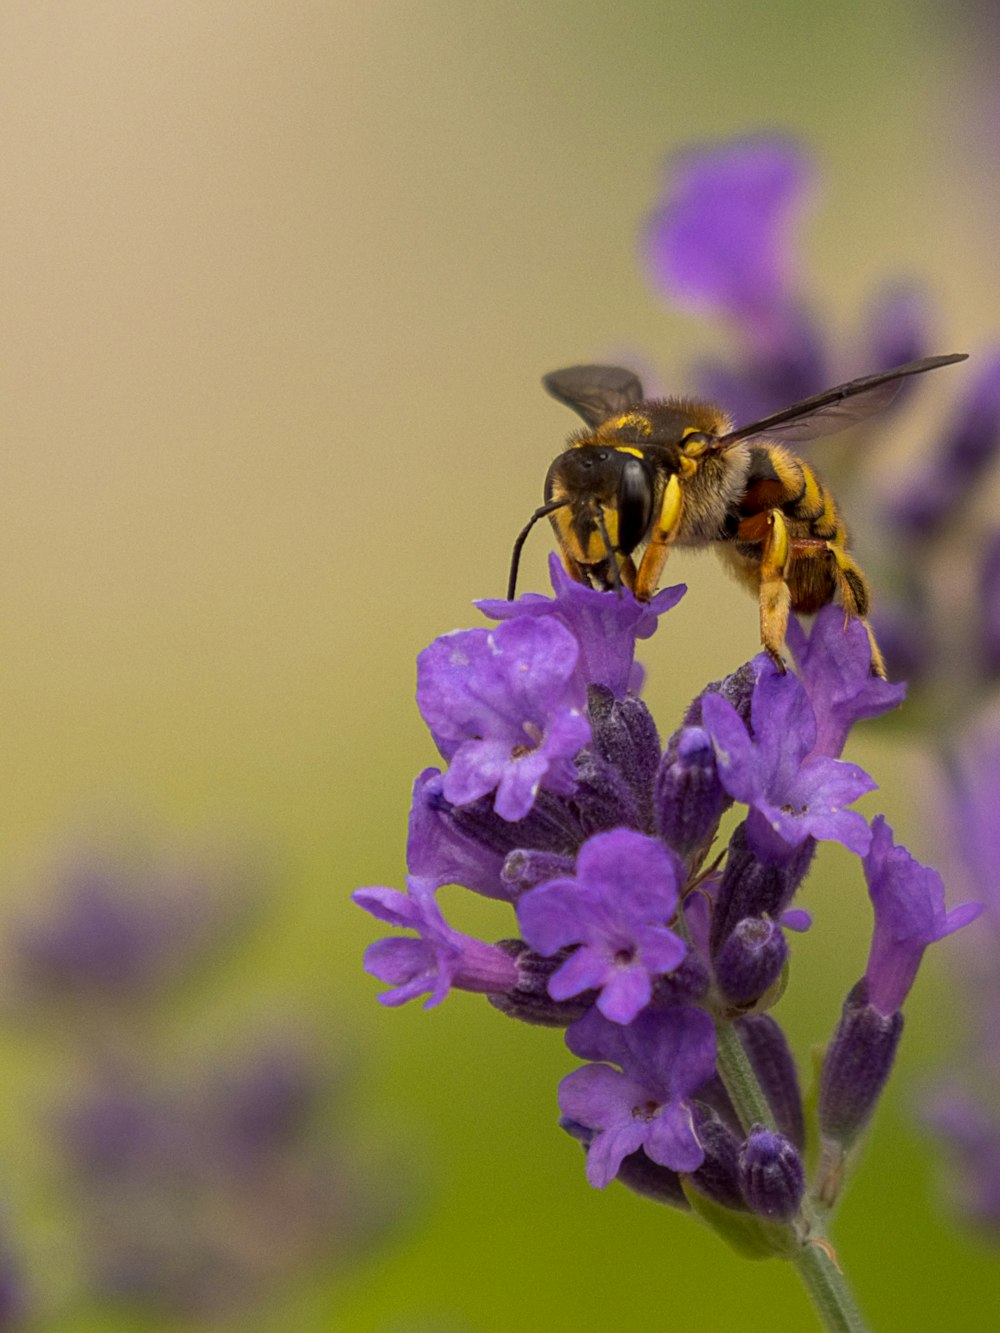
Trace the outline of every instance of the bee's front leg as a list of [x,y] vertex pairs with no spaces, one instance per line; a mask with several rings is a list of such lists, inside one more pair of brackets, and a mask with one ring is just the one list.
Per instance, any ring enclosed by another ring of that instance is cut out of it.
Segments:
[[648,545],[641,559],[635,578],[634,592],[637,600],[649,601],[657,590],[664,566],[680,525],[682,513],[682,493],[678,476],[672,475],[666,485],[660,512],[651,532]]

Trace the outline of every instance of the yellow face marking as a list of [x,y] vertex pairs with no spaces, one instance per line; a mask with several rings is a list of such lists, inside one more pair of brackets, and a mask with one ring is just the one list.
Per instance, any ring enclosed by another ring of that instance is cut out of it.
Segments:
[[679,471],[684,477],[689,478],[693,476],[697,471],[697,463],[695,458],[684,455],[681,455],[679,459]]
[[613,445],[614,451],[631,455],[642,460],[644,456],[641,449],[633,446],[621,445]]

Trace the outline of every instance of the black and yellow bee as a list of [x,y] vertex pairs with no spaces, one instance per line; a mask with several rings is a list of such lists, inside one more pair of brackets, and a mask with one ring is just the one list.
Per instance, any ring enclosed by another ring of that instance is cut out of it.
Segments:
[[715,546],[736,577],[759,597],[761,643],[780,669],[789,611],[811,613],[836,600],[865,626],[871,645],[873,675],[885,677],[885,665],[868,621],[869,593],[866,578],[848,550],[848,535],[832,495],[810,466],[783,445],[844,430],[888,405],[906,377],[966,359],[964,353],[925,359],[850,381],[736,430],[721,408],[685,397],[646,401],[640,381],[630,370],[606,366],[574,366],[543,377],[546,391],[576,411],[587,424],[550,466],[545,483],[545,501],[519,535],[512,556],[508,597],[514,599],[521,548],[534,522],[549,515],[565,565],[572,578],[602,589],[628,588],[642,601],[655,594],[671,546]]

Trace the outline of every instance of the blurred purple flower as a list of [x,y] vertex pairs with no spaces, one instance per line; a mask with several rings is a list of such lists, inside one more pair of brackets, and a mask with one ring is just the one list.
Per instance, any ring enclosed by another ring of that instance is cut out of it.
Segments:
[[495,791],[495,809],[505,820],[518,820],[529,812],[541,787],[566,795],[574,788],[573,758],[591,737],[585,714],[585,689],[576,671],[579,649],[575,637],[554,618],[519,617],[492,630],[456,631],[437,640],[421,653],[418,662],[417,705],[449,767],[443,778],[443,795],[459,806]]
[[696,310],[721,313],[751,330],[759,342],[778,347],[786,341],[790,313],[796,305],[796,266],[789,242],[806,199],[813,172],[810,159],[798,143],[782,136],[761,136],[685,151],[667,163],[667,196],[648,224],[644,250],[656,284],[672,300]]
[[82,857],[70,863],[57,878],[54,895],[45,916],[16,925],[13,940],[16,969],[31,993],[78,1000],[97,995],[130,1004],[142,997],[152,995],[215,945],[235,923],[246,903],[222,892],[216,875]]
[[948,426],[936,444],[925,468],[909,468],[904,479],[887,498],[885,505],[887,522],[910,541],[925,541],[957,514],[984,474],[994,463],[1000,450],[1000,351],[995,350],[979,360],[978,367],[961,400],[951,414]]
[[592,837],[579,852],[576,877],[557,878],[529,891],[517,903],[518,920],[526,943],[545,957],[571,945],[579,945],[549,981],[549,994],[560,1001],[590,990],[599,990],[598,1009],[610,1020],[627,1025],[651,1001],[653,978],[675,970],[687,952],[685,942],[664,923],[672,919],[678,904],[678,867],[661,842],[624,828]]

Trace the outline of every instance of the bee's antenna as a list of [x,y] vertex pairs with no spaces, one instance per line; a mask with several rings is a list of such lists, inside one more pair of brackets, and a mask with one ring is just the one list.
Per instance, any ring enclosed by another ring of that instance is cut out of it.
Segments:
[[507,591],[507,601],[515,600],[517,578],[521,551],[529,533],[535,522],[569,503],[566,499],[551,501],[536,510],[518,536],[513,547]]

